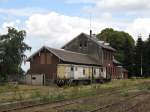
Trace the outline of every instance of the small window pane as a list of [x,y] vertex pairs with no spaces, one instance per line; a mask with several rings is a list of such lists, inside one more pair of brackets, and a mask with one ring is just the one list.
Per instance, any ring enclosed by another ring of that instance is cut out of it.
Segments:
[[32,80],[36,80],[36,77],[32,77]]

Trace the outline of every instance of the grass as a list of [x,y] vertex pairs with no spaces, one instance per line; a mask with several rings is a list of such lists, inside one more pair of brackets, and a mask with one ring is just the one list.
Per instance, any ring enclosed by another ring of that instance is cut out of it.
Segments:
[[22,85],[18,85],[6,84],[2,86],[0,86],[0,103],[16,101],[22,101],[30,99],[40,99],[43,101],[53,101],[67,99],[73,99],[77,98],[84,97],[92,96],[98,94],[102,94],[109,91],[114,90],[118,88],[122,88],[123,92],[122,91],[122,95],[126,97],[129,93],[130,91],[127,90],[127,88],[131,88],[133,87],[140,91],[150,91],[150,79],[129,79],[125,80],[112,80],[111,82],[103,84],[95,84],[83,86],[83,85],[71,87],[66,86],[62,88],[49,86],[36,86]]

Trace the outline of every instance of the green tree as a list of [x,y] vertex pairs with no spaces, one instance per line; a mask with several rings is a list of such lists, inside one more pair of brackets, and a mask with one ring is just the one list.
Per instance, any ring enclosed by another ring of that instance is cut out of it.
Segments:
[[27,45],[24,41],[25,35],[26,37],[26,32],[23,30],[19,31],[14,28],[10,27],[8,27],[8,33],[3,35],[0,35],[0,47],[1,45],[0,54],[1,52],[0,61],[1,59],[0,63],[1,69],[0,68],[0,73],[1,77],[5,77],[5,78],[9,75],[20,74],[18,73],[22,72],[21,65],[24,60],[25,60],[26,56],[25,54],[24,54],[26,50],[30,50],[31,48],[31,47]]
[[126,38],[123,46],[123,51],[124,59],[122,63],[125,68],[129,71],[129,77],[130,77],[134,74],[133,67],[133,57],[134,59],[133,55],[134,45],[133,47],[129,40],[130,39]]
[[144,48],[143,53],[143,67],[144,71],[143,69],[144,76],[150,76],[150,36],[144,43],[144,47],[143,50]]
[[141,37],[140,36],[137,40],[135,48],[134,59],[134,71],[136,72],[134,72],[136,76],[140,76],[141,72],[141,65],[143,68],[142,64],[143,66],[142,62],[145,60],[143,60],[144,54],[143,55],[144,49],[143,50],[144,46],[144,43]]

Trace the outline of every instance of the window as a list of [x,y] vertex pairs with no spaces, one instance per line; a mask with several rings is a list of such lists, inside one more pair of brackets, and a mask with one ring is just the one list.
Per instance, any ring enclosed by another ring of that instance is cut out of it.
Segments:
[[71,71],[74,71],[74,69],[75,68],[71,67]]
[[82,44],[81,41],[79,46],[82,47]]
[[83,69],[83,75],[85,75],[85,69]]
[[82,41],[80,40],[79,48],[80,46],[80,49],[83,45],[82,46]]
[[84,42],[84,47],[87,47],[87,41]]
[[103,68],[101,68],[101,72],[103,72]]
[[32,80],[36,80],[36,77],[32,77]]

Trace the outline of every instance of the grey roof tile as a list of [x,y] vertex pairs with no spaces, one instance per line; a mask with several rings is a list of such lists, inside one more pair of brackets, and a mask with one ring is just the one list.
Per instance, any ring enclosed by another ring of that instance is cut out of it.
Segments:
[[52,53],[63,61],[66,62],[76,63],[80,64],[95,65],[100,65],[96,60],[86,54],[78,53],[70,51],[69,51],[62,49],[58,49],[52,48],[45,46],[44,46],[36,52],[27,59],[28,62],[33,56],[39,52],[44,48],[51,52]]

